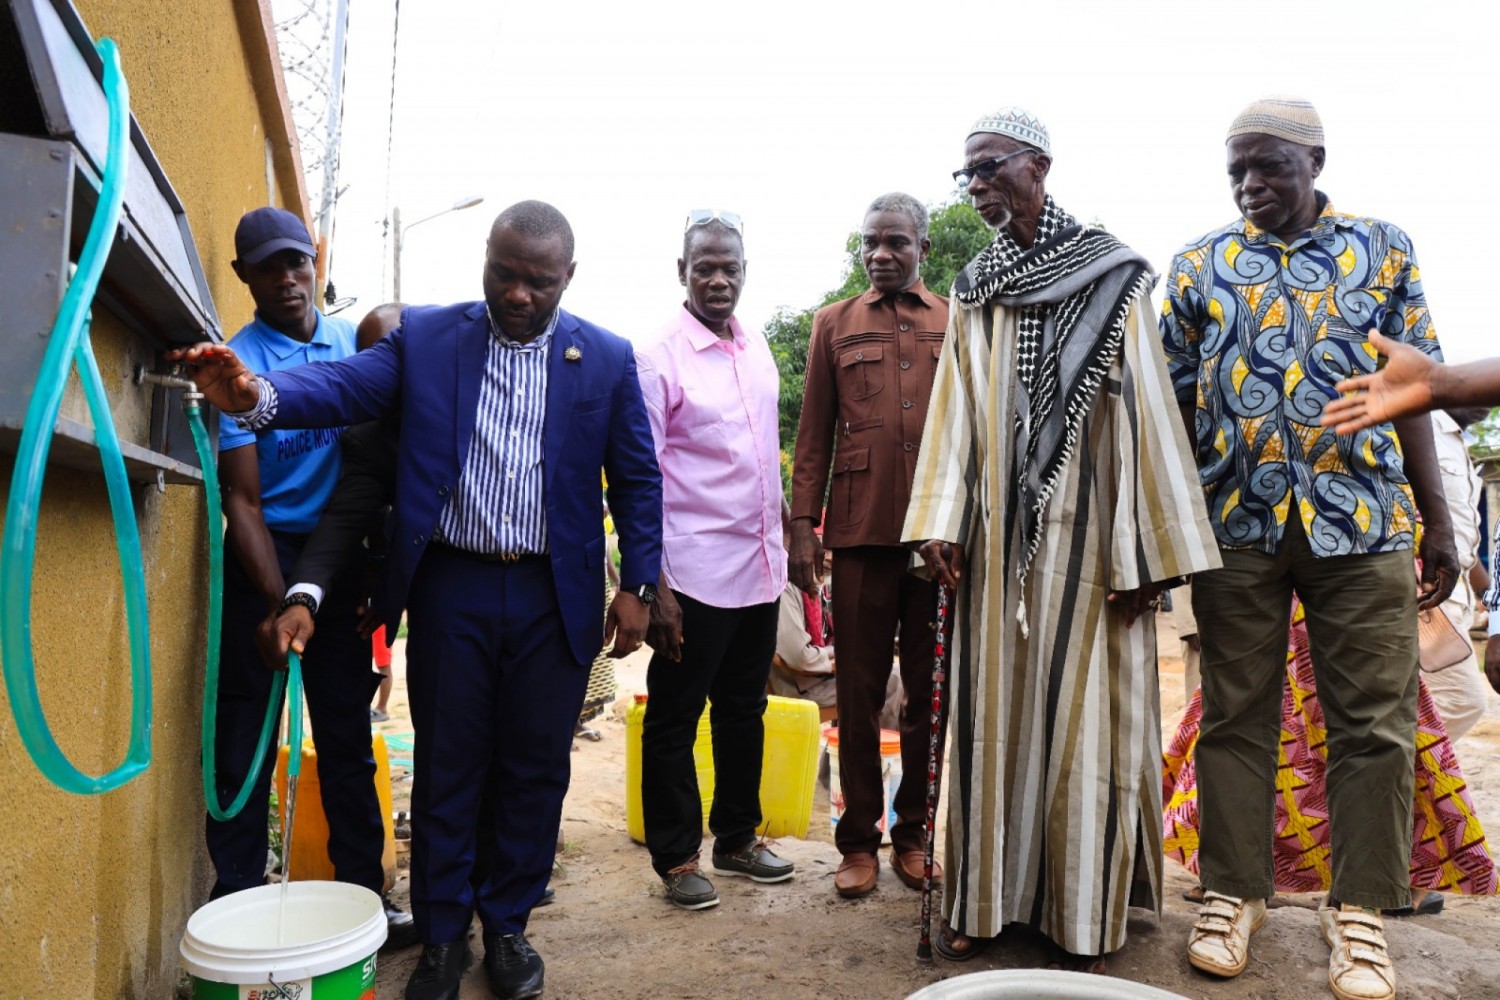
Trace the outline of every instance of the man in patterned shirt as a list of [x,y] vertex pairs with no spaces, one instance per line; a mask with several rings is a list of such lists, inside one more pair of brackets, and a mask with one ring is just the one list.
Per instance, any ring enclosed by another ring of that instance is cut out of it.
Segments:
[[[1270,99],[1251,105],[1232,123],[1227,140],[1228,173],[1241,218],[1190,243],[1174,259],[1160,326],[1175,393],[1195,446],[1199,473],[1225,566],[1194,578],[1193,606],[1201,629],[1203,714],[1197,752],[1201,818],[1200,878],[1208,894],[1189,942],[1189,961],[1206,972],[1233,977],[1246,967],[1250,934],[1263,923],[1272,886],[1273,803],[1288,619],[1293,591],[1305,606],[1320,697],[1328,723],[1328,799],[1334,885],[1318,920],[1332,953],[1329,976],[1335,996],[1365,1000],[1394,996],[1394,978],[1378,911],[1410,903],[1408,872],[1418,669],[1417,608],[1437,607],[1456,584],[1457,562],[1428,420],[1418,417],[1379,424],[1350,438],[1335,438],[1319,421],[1340,380],[1375,369],[1366,334],[1373,329],[1437,357],[1439,349],[1409,237],[1389,222],[1338,213],[1313,184],[1326,161],[1321,124],[1310,103]],[[1420,594],[1412,568],[1422,512]]]

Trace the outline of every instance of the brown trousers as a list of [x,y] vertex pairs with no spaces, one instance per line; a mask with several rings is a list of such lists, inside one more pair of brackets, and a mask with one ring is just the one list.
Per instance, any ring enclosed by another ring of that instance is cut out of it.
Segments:
[[876,826],[885,807],[881,772],[879,718],[885,699],[899,624],[900,671],[905,693],[900,719],[903,776],[893,801],[898,820],[890,835],[899,852],[923,849],[934,643],[935,586],[908,573],[909,552],[901,547],[861,546],[834,550],[832,573],[832,607],[835,643],[840,778],[846,809],[836,828],[836,845],[842,854],[878,852],[882,836]]

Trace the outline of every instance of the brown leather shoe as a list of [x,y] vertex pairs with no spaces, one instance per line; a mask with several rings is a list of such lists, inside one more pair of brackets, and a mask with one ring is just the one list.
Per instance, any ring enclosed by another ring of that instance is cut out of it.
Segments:
[[878,872],[878,859],[875,854],[859,852],[844,856],[835,874],[835,889],[840,896],[847,898],[856,898],[863,897],[876,888]]
[[[925,859],[924,851],[917,850],[899,851],[893,847],[890,856],[891,866],[902,883],[915,890],[922,890]],[[933,887],[941,886],[943,872],[940,864],[935,858],[933,864]]]

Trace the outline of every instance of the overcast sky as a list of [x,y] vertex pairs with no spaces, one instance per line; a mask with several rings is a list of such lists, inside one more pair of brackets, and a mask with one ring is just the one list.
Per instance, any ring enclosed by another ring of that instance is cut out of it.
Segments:
[[1270,93],[1304,95],[1318,106],[1327,134],[1328,164],[1319,184],[1340,210],[1386,218],[1412,235],[1436,326],[1452,361],[1498,353],[1483,304],[1497,281],[1482,242],[1495,218],[1493,35],[1445,5],[1167,2],[881,3],[763,0],[757,3],[410,0],[402,5],[387,199],[387,117],[390,106],[393,0],[352,0],[341,183],[331,270],[340,295],[357,295],[353,317],[389,298],[390,270],[383,224],[393,203],[408,223],[472,194],[485,203],[412,228],[403,253],[403,298],[412,303],[479,299],[484,239],[494,215],[512,202],[535,197],[559,206],[576,229],[578,270],[564,307],[634,338],[662,326],[683,299],[675,268],[688,208],[737,210],[745,219],[748,275],[739,318],[757,328],[781,305],[804,308],[840,282],[844,240],[874,195],[902,189],[932,204],[949,199],[968,126],[985,112],[1011,103],[1026,106],[1048,122],[1055,150],[1048,190],[1079,219],[1097,218],[1165,271],[1177,246],[1236,217],[1224,168],[1224,130],[1243,104]]

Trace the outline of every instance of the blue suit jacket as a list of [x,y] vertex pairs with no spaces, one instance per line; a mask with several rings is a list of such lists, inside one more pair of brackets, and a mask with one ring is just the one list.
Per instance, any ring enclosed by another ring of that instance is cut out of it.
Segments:
[[[559,606],[571,651],[580,664],[590,661],[601,650],[604,537],[600,502],[601,468],[607,476],[609,505],[620,537],[622,587],[633,588],[659,580],[661,545],[661,479],[630,342],[561,311],[550,351],[544,431],[544,493],[549,549]],[[483,301],[443,307],[412,307],[404,311],[401,327],[373,347],[339,362],[309,364],[268,375],[280,397],[273,426],[299,428],[351,425],[401,409],[396,491],[390,522],[387,567],[380,604],[389,635],[394,637],[414,573],[461,472],[474,431],[490,330]],[[577,348],[578,360],[567,359],[568,349]]]

